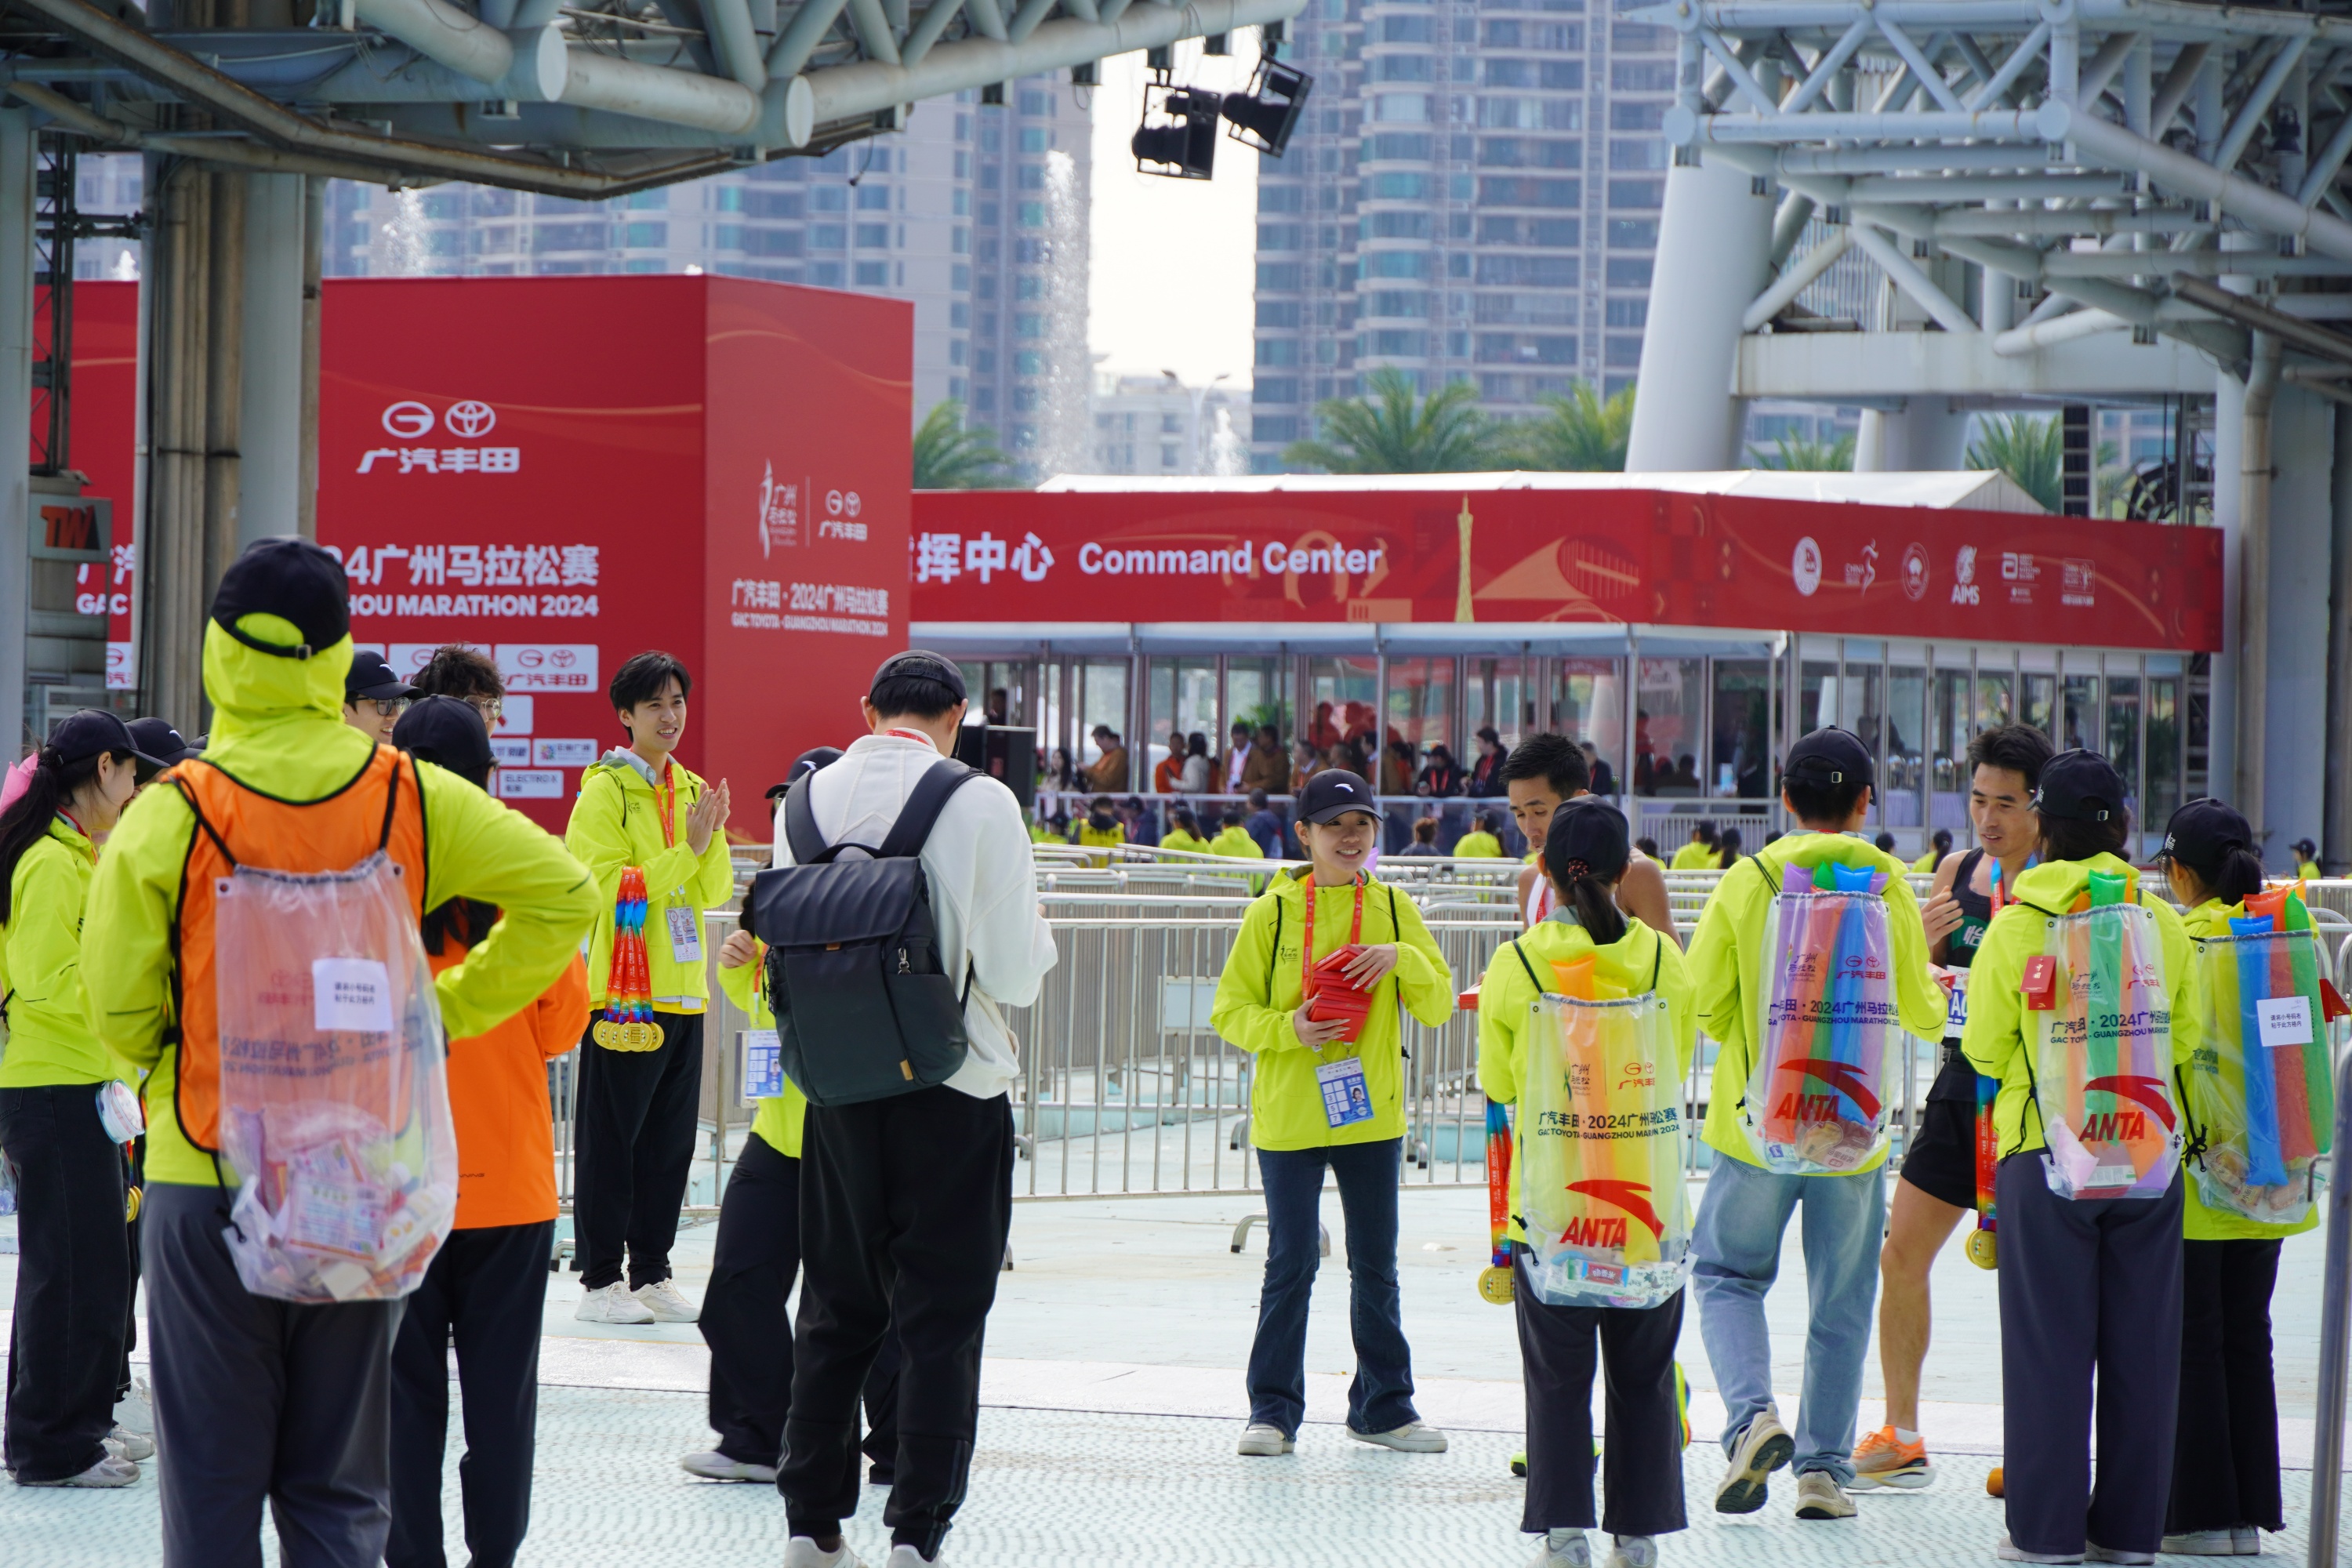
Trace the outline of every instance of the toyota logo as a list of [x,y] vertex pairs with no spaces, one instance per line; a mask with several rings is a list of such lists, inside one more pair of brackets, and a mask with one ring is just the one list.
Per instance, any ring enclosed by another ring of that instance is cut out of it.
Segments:
[[478,437],[489,434],[496,425],[496,412],[482,401],[467,399],[454,404],[444,416],[444,422],[451,433],[465,437]]

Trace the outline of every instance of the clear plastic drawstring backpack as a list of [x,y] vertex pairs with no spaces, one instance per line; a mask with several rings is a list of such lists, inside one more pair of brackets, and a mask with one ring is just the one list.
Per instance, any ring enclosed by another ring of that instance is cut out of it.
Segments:
[[1815,868],[1784,866],[1781,889],[1769,906],[1762,952],[1769,967],[1740,1114],[1751,1149],[1765,1168],[1782,1174],[1846,1173],[1864,1167],[1885,1146],[1891,1110],[1890,1081],[1907,1043],[1895,997],[1885,889],[1891,878],[1882,869],[1828,862]]
[[380,848],[349,871],[306,876],[241,865],[215,882],[215,937],[220,1075],[220,1151],[240,1181],[226,1237],[243,1285],[257,1295],[306,1304],[395,1299],[414,1289],[453,1225],[457,1186],[457,1148],[446,1089],[444,1039],[434,984],[401,868]]
[[2178,1168],[2183,1139],[2173,1091],[2170,1013],[2159,936],[2152,913],[2137,900],[2137,877],[2095,871],[2074,909],[2050,921],[2043,952],[2051,963],[2045,987],[2030,984],[2028,1016],[2033,1021],[2029,1059],[2036,1106],[2046,1141],[2045,1173],[2050,1190],[2066,1199],[2156,1198],[2164,1195]]
[[2334,1116],[2330,1017],[2311,915],[2296,889],[2282,887],[2245,900],[2246,915],[2231,920],[2229,933],[2198,942],[2204,1049],[2181,1071],[2189,1135],[2189,1167],[2202,1201],[2210,1208],[2273,1226],[2296,1225],[2310,1213],[2331,1152]]
[[1637,996],[1605,994],[1614,988],[1594,980],[1589,958],[1553,965],[1562,988],[1536,997],[1526,1035],[1519,1108],[1519,1218],[1528,1251],[1525,1270],[1538,1300],[1549,1305],[1648,1308],[1667,1300],[1684,1286],[1690,1269],[1690,1210],[1685,1195],[1682,1093],[1668,1004],[1653,990]]

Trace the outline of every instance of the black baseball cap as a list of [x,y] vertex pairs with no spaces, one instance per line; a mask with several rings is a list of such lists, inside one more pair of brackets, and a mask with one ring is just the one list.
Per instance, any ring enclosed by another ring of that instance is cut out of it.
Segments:
[[420,689],[394,674],[383,654],[363,649],[354,653],[345,683],[345,701],[349,703],[362,699],[387,700],[404,697],[414,698],[420,695]]
[[1610,882],[1625,869],[1631,858],[1630,827],[1624,816],[1615,807],[1590,795],[1571,798],[1554,811],[1546,828],[1544,856],[1547,870],[1567,871],[1573,864],[1581,863],[1587,873]]
[[1306,824],[1325,825],[1350,812],[1361,812],[1379,818],[1378,805],[1370,784],[1359,774],[1343,769],[1326,769],[1311,776],[1298,793],[1297,804],[1297,821]]
[[2187,803],[2175,811],[2168,823],[2161,858],[2180,862],[2207,880],[2214,880],[2230,851],[2253,849],[2256,839],[2249,823],[2241,813],[2219,799],[2205,796]]
[[811,773],[838,759],[843,753],[841,749],[830,746],[819,746],[803,752],[791,764],[784,781],[772,786],[766,792],[765,799],[781,800],[793,786]]
[[[212,619],[238,642],[271,657],[306,659],[342,640],[349,633],[348,580],[339,558],[314,543],[293,536],[256,541],[233,563],[222,578],[212,606]],[[268,643],[242,632],[236,624],[239,617],[252,613],[269,613],[291,623],[304,640],[295,647]]]
[[2057,752],[2045,763],[2032,805],[2045,818],[2084,821],[2105,821],[2124,810],[2127,789],[2115,766],[2101,754],[2079,748]]
[[392,744],[485,788],[493,759],[488,735],[479,712],[467,700],[446,696],[427,696],[413,703],[399,718],[393,728]]
[[1874,770],[1871,752],[1858,736],[1838,727],[1824,727],[1802,736],[1790,748],[1782,776],[1824,785],[1872,782]]
[[52,729],[45,745],[58,752],[62,763],[68,766],[105,754],[131,753],[140,761],[158,767],[171,765],[142,750],[127,724],[118,714],[103,710],[85,709],[69,715]]
[[910,676],[935,681],[949,687],[958,702],[968,700],[968,693],[964,678],[955,663],[942,656],[921,649],[910,649],[890,656],[878,667],[869,685],[869,693],[886,679],[896,676]]
[[166,767],[199,754],[202,747],[189,743],[169,721],[159,717],[148,717],[131,721],[126,727],[140,754]]

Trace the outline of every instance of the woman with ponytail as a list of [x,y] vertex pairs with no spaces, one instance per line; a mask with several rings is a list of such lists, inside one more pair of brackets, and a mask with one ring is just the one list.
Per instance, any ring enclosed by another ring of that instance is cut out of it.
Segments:
[[108,1126],[100,1101],[121,1070],[87,1023],[79,960],[83,916],[97,858],[95,841],[111,830],[136,787],[137,748],[123,720],[109,711],[85,710],[64,720],[38,752],[25,790],[0,815],[0,1005],[9,1027],[5,1052],[0,1055],[0,1149],[16,1173],[20,1249],[2,1454],[19,1486],[127,1487],[140,1477],[112,1421],[131,1280],[126,1218],[126,1164],[117,1140],[136,1129]]
[[[2272,1225],[2208,1205],[2193,1175],[2184,1183],[2182,1331],[2171,1487],[2160,1551],[2194,1555],[2251,1555],[2260,1552],[2260,1531],[2284,1529],[2275,1392],[2271,1358],[2270,1306],[2284,1237],[2315,1227],[2320,1207],[2315,1203],[2299,1221]],[[2252,830],[2242,814],[2217,800],[2200,799],[2182,805],[2168,822],[2161,860],[2191,940],[2230,937],[2232,919],[2246,916],[2245,899],[2264,890],[2265,874]]]
[[[1685,1291],[1650,1307],[1554,1304],[1539,1299],[1522,1224],[1518,1182],[1531,1130],[1523,1106],[1511,1167],[1510,1230],[1516,1278],[1513,1295],[1525,1370],[1528,1480],[1521,1530],[1540,1538],[1530,1568],[1654,1568],[1657,1537],[1686,1527],[1681,1464],[1685,1436],[1674,1356],[1683,1321]],[[1518,1105],[1528,1080],[1538,993],[1564,989],[1573,976],[1588,984],[1587,999],[1654,994],[1666,1001],[1675,1060],[1653,1064],[1670,1084],[1686,1079],[1696,1042],[1695,995],[1680,948],[1643,921],[1627,920],[1616,899],[1632,856],[1627,822],[1614,806],[1586,795],[1565,802],[1549,819],[1541,863],[1556,896],[1550,914],[1492,959],[1480,988],[1479,1085],[1493,1102]],[[1607,1446],[1604,1508],[1595,1516],[1591,1384],[1597,1365],[1606,1365]],[[1596,1553],[1584,1533],[1596,1523],[1612,1537],[1605,1553]]]

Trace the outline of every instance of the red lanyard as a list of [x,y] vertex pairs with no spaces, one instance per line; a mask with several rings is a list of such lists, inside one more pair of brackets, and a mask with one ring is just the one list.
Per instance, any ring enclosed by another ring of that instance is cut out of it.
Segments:
[[676,793],[674,763],[665,759],[662,784],[656,789],[660,823],[664,835],[666,847],[675,847],[675,822]]
[[893,728],[884,731],[888,735],[917,742],[935,751],[939,748],[931,737],[924,732],[903,729]]
[[[1311,873],[1303,882],[1306,928],[1302,953],[1302,994],[1312,994],[1315,989],[1312,975],[1315,932],[1316,883]],[[1364,902],[1365,879],[1360,875],[1354,885],[1354,903],[1349,945],[1355,945],[1360,937]]]

